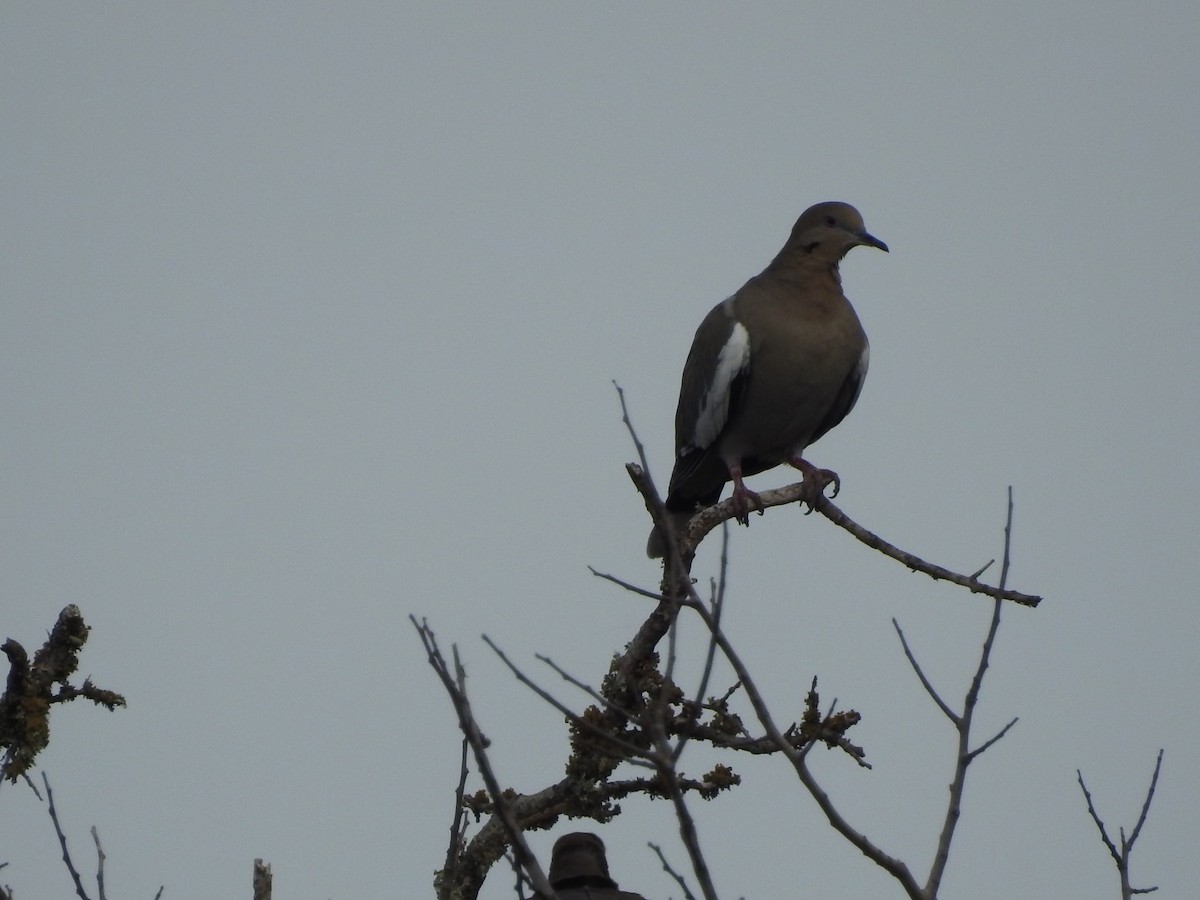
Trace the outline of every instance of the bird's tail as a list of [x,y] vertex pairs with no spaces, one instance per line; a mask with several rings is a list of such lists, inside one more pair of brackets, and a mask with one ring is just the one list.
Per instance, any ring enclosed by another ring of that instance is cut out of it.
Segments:
[[[667,555],[668,545],[666,534],[659,526],[655,525],[648,539],[646,551],[648,557],[652,559],[661,559]],[[680,534],[692,516],[691,512],[667,510],[667,515],[670,520],[671,526],[676,536]]]

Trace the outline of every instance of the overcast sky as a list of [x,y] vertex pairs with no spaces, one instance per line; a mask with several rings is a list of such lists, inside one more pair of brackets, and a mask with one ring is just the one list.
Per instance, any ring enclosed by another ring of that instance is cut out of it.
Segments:
[[[642,554],[649,522],[622,468],[633,457],[611,382],[620,381],[661,485],[669,474],[678,377],[698,320],[774,256],[803,208],[828,198],[853,202],[892,253],[852,252],[843,281],[872,340],[871,371],[856,411],[809,454],[841,474],[843,510],[906,549],[969,573],[1000,552],[1007,485],[1016,496],[1012,587],[1046,595],[1041,609],[1007,609],[977,718],[981,742],[1016,715],[1021,721],[973,767],[943,897],[1116,897],[1116,876],[1074,782],[1081,767],[1112,830],[1134,824],[1159,747],[1167,748],[1158,794],[1133,859],[1134,882],[1183,898],[1200,885],[1198,471],[1200,4],[991,4],[490,5],[340,4],[6,4],[0,15],[0,633],[35,649],[65,603],[77,603],[93,629],[80,673],[128,697],[129,709],[57,708],[44,755],[77,860],[91,874],[88,826],[100,827],[112,897],[249,897],[252,859],[271,862],[279,898],[425,897],[443,857],[458,765],[455,720],[405,617],[426,616],[444,643],[458,642],[501,780],[529,792],[560,779],[567,743],[560,715],[516,684],[478,638],[485,632],[576,707],[585,703],[532,660],[539,651],[595,684],[648,608],[588,574],[588,564],[652,588],[659,572]],[[810,679],[865,717],[855,733],[874,769],[822,752],[815,768],[851,822],[923,875],[934,850],[952,767],[953,732],[911,674],[890,624],[896,616],[935,683],[960,704],[990,612],[989,603],[880,558],[820,518],[784,507],[734,532],[726,626],[783,721],[797,716]],[[784,762],[692,750],[683,765],[693,775],[726,761],[746,784],[695,813],[722,897],[896,897],[896,885],[829,829]],[[644,845],[654,840],[684,865],[667,805],[633,798],[608,826],[564,822],[530,838],[541,853],[565,830],[599,830],[619,884],[655,900],[681,896]],[[0,788],[0,880],[28,900],[71,893],[47,815],[23,784]],[[686,628],[684,675],[697,672],[704,645]],[[511,897],[511,876],[497,869],[484,897]],[[702,582],[716,571],[711,547],[695,565]],[[793,480],[778,470],[752,480],[760,488]]]

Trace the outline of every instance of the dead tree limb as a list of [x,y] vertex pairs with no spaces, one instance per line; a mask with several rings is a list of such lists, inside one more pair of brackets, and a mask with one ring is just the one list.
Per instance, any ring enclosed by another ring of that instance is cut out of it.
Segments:
[[1119,845],[1110,837],[1103,821],[1096,810],[1090,793],[1085,784],[1081,771],[1077,769],[1078,782],[1085,798],[1089,815],[1098,828],[1102,840],[1114,861],[1119,874],[1122,900],[1128,900],[1136,895],[1151,893],[1159,889],[1155,886],[1144,888],[1135,888],[1131,886],[1129,869],[1131,854],[1145,822],[1154,796],[1161,769],[1164,751],[1160,748],[1157,758],[1150,784],[1145,797],[1139,817],[1131,833],[1127,838],[1124,827],[1118,829]]

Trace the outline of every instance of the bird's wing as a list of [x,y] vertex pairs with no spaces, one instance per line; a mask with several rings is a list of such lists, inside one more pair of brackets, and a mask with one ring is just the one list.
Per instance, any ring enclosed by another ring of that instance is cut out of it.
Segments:
[[749,370],[751,351],[750,336],[745,326],[734,318],[731,300],[727,300],[712,310],[698,328],[684,370],[676,416],[676,445],[679,458],[706,449],[713,445],[733,415]]
[[853,408],[862,390],[869,364],[869,344],[864,339],[863,350],[857,364],[845,378],[828,410],[816,429],[808,443],[813,443],[843,420]]
[[750,368],[751,342],[747,328],[734,318],[731,301],[727,300],[713,309],[698,328],[684,371],[676,417],[676,460],[670,483],[668,507],[691,510],[697,505],[708,505],[716,501],[728,476],[728,468],[716,453],[716,444],[729,423],[733,419],[744,396]]

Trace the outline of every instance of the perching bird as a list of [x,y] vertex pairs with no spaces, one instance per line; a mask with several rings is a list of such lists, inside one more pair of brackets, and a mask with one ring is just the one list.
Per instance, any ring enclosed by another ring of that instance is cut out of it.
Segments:
[[645,900],[642,895],[619,890],[609,874],[604,844],[596,834],[585,832],[577,832],[561,836],[554,844],[548,879],[560,900]]
[[[842,291],[838,263],[855,246],[872,246],[887,252],[887,245],[867,232],[860,212],[844,202],[822,202],[800,215],[786,244],[765,270],[712,310],[700,324],[684,368],[676,418],[676,459],[665,505],[677,533],[698,509],[718,502],[725,483],[734,482],[733,497],[744,525],[752,508],[762,509],[758,496],[746,487],[742,479],[786,462],[802,471],[810,503],[832,482],[835,494],[840,481],[834,472],[813,466],[802,457],[806,448],[845,418],[858,398],[868,366],[869,345],[857,315]],[[647,554],[654,559],[666,555],[666,539],[657,526],[648,541]]]

